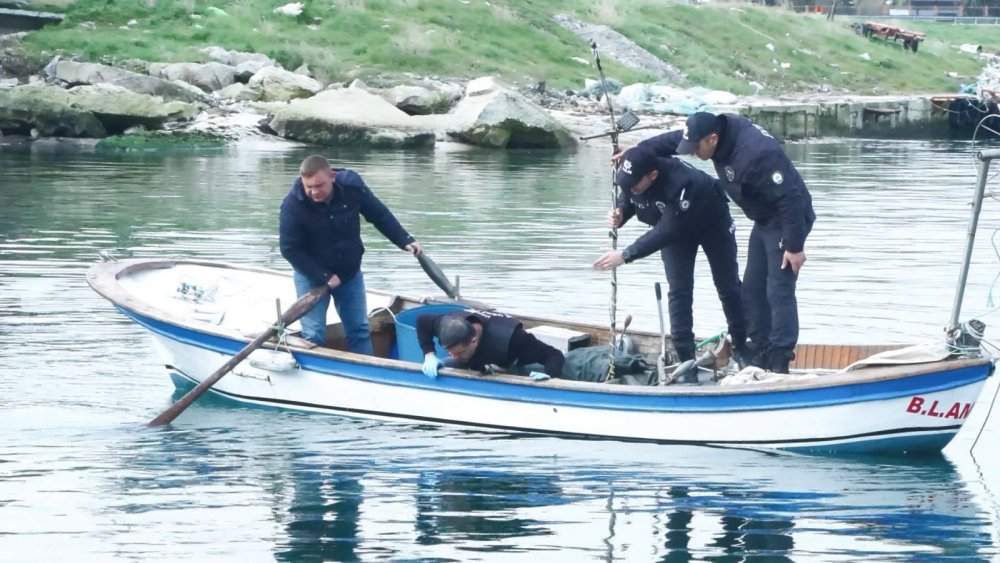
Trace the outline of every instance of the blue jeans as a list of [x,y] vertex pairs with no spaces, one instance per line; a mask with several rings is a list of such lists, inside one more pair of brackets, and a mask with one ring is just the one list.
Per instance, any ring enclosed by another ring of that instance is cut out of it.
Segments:
[[[314,308],[300,319],[303,338],[320,346],[325,345],[327,313],[331,294],[338,315],[343,325],[346,337],[347,349],[352,352],[373,355],[367,311],[366,292],[362,273],[360,270],[356,275],[336,288],[331,290],[319,300]],[[300,297],[310,291],[314,285],[304,276],[295,270],[293,277],[297,293]]]

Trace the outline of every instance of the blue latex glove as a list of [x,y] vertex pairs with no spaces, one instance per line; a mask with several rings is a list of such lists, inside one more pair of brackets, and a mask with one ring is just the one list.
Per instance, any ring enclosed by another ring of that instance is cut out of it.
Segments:
[[432,379],[436,379],[438,376],[438,369],[444,365],[443,361],[434,354],[426,354],[425,357],[422,368],[423,374]]
[[529,377],[534,381],[544,381],[552,378],[547,373],[535,371],[529,372]]

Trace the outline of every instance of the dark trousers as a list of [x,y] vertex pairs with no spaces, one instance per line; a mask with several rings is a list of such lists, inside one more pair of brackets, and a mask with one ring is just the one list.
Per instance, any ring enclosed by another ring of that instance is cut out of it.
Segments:
[[714,224],[704,225],[689,236],[677,240],[660,250],[669,287],[668,296],[668,306],[671,337],[674,347],[682,361],[694,357],[693,310],[694,265],[699,246],[703,249],[709,263],[713,278],[727,321],[729,333],[739,339],[747,336],[737,258],[737,249],[732,219]]
[[766,226],[755,224],[750,234],[746,267],[743,280],[743,297],[748,325],[748,335],[755,349],[762,352],[773,349],[791,352],[797,343],[799,328],[795,291],[797,276],[790,268],[781,269],[784,250],[782,243],[782,229],[780,225]]

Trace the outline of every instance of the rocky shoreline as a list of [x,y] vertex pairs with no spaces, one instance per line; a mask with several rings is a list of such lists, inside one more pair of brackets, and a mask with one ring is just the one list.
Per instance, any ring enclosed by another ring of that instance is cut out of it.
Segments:
[[595,98],[585,93],[547,91],[542,85],[529,89],[517,89],[488,76],[467,81],[413,76],[403,83],[369,85],[357,79],[348,84],[321,84],[303,67],[290,72],[265,56],[210,47],[202,50],[212,63],[150,63],[132,60],[111,66],[54,58],[39,69],[30,62],[11,56],[12,36],[5,36],[5,55],[0,61],[0,132],[5,144],[33,142],[43,138],[80,139],[83,145],[100,145],[100,139],[141,134],[182,138],[190,134],[229,142],[250,136],[270,135],[293,141],[329,146],[366,146],[378,148],[430,147],[439,142],[454,142],[499,149],[576,147],[580,133],[597,131],[602,121],[593,117],[605,108]]
[[[446,142],[498,149],[541,148],[573,149],[586,137],[611,129],[602,83],[590,80],[581,91],[547,89],[544,83],[515,87],[488,76],[472,79],[408,76],[402,79],[323,84],[311,77],[307,66],[290,71],[263,55],[209,47],[201,50],[210,63],[164,63],[129,60],[110,66],[56,58],[45,62],[18,56],[20,34],[0,35],[0,144],[8,146],[56,139],[59,145],[101,146],[109,138],[117,139],[115,146],[172,140],[182,145],[190,141],[226,143],[254,136],[335,147],[418,148]],[[860,103],[845,95],[781,99],[734,95],[700,88],[680,89],[662,84],[634,84],[623,86],[612,80],[608,86],[616,112],[628,107],[641,117],[641,130],[624,134],[621,141],[628,145],[655,133],[681,126],[685,115],[698,110],[744,112],[770,128],[760,108],[768,108],[785,124],[790,111],[801,113],[806,126],[801,132],[773,131],[780,136],[801,137],[821,134],[815,125],[824,111],[866,113],[869,107],[895,107],[900,120],[923,120],[930,99],[865,98]],[[609,137],[594,138],[586,144],[610,145]],[[996,74],[988,64],[984,76]]]

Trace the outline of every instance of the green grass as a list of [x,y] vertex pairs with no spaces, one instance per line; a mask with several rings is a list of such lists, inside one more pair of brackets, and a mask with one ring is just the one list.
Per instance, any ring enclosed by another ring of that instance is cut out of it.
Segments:
[[[898,25],[928,33],[917,54],[854,34],[841,19],[829,23],[823,16],[803,15],[745,4],[685,6],[647,0],[534,0],[530,1],[432,0],[304,0],[305,12],[297,17],[274,15],[275,0],[136,0],[78,0],[68,5],[65,24],[31,33],[26,39],[27,50],[48,55],[57,53],[110,64],[133,57],[151,61],[205,61],[198,49],[210,45],[266,54],[290,69],[305,63],[323,82],[399,77],[405,73],[467,78],[492,74],[523,85],[545,80],[550,86],[581,89],[585,78],[597,78],[594,69],[573,61],[571,57],[591,58],[588,42],[560,27],[551,16],[566,12],[588,22],[610,26],[688,75],[689,80],[680,86],[698,85],[745,94],[754,92],[751,80],[764,86],[762,93],[807,92],[822,84],[834,90],[858,93],[951,92],[977,75],[982,65],[974,56],[957,52],[958,43],[1000,44],[1000,27],[905,22]],[[625,83],[652,80],[650,75],[622,66],[607,55],[601,57],[608,75]],[[948,79],[949,71],[968,78]],[[217,7],[228,15],[212,14]]]
[[[904,51],[899,45],[862,37],[848,28],[849,20],[827,21],[823,15],[800,14],[745,5],[677,6],[647,4],[642,7],[638,23],[622,31],[632,40],[685,71],[693,82],[738,93],[752,93],[754,88],[747,83],[751,80],[763,84],[767,93],[811,91],[817,85],[827,85],[832,89],[858,93],[881,93],[955,91],[961,81],[968,82],[979,73],[982,65],[976,57],[956,51],[955,38],[962,36],[962,41],[995,44],[1000,38],[1000,30],[993,26],[966,26],[965,34],[955,33],[953,25],[926,23],[919,29],[906,23],[897,23],[901,27],[929,33],[917,52]],[[968,77],[957,80],[948,77],[947,71]],[[789,63],[789,68],[782,68],[781,63]],[[866,52],[870,59],[861,58]]]

